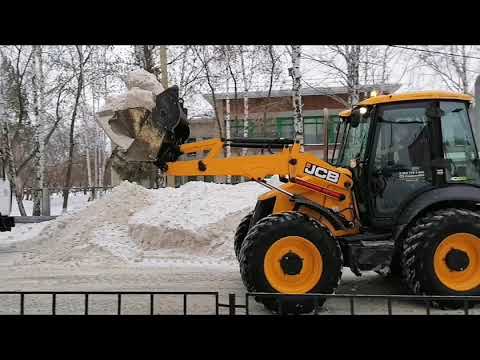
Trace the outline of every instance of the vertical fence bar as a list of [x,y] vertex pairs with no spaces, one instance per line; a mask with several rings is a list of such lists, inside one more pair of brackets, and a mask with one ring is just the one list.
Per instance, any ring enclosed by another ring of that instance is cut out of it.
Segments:
[[118,293],[117,296],[117,315],[121,315],[121,301],[122,297],[121,299],[122,294],[120,293]]
[[152,292],[150,295],[150,315],[154,315],[154,295]]
[[314,296],[314,315],[318,315],[318,297],[316,296]]
[[52,315],[56,315],[56,293],[52,293]]
[[388,315],[392,315],[392,306],[391,299],[389,296],[387,299]]
[[466,298],[464,301],[464,313],[465,315],[469,315],[469,302]]
[[350,303],[350,313],[351,315],[355,315],[355,314],[354,298],[353,297],[349,297]]
[[279,313],[280,315],[284,315],[284,310],[283,312],[284,308],[283,300],[284,300],[283,296],[279,296],[278,299],[279,309]]
[[187,315],[187,295],[185,292],[183,295],[183,314],[186,315]]
[[430,305],[431,301],[429,300],[427,300],[426,303],[426,315],[431,315],[430,312]]
[[20,295],[20,315],[24,315],[24,295],[22,292]]
[[88,310],[89,312],[88,305],[88,298],[89,296],[88,295],[90,294],[86,293],[85,292],[84,304],[85,302],[84,309],[85,310],[84,313],[86,315],[88,315]]
[[216,293],[215,294],[215,315],[219,315],[219,296],[218,292]]
[[236,300],[235,295],[234,293],[230,293],[229,296],[229,315],[235,315],[236,309]]

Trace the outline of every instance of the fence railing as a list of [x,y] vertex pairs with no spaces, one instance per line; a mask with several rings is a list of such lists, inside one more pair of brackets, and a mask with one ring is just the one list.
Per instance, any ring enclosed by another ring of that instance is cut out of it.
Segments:
[[284,305],[288,299],[293,300],[297,299],[302,300],[311,299],[314,303],[314,309],[313,314],[318,315],[320,308],[319,301],[325,299],[347,299],[349,302],[349,315],[356,315],[355,308],[356,300],[363,299],[368,299],[385,300],[387,305],[387,315],[393,315],[393,301],[415,301],[423,303],[426,315],[431,315],[432,302],[449,302],[462,304],[458,307],[463,309],[463,313],[469,316],[471,307],[480,302],[480,296],[438,296],[416,295],[381,295],[349,294],[301,294],[299,295],[271,293],[246,293],[245,298],[245,306],[246,314],[249,314],[250,297],[265,298],[273,298],[278,302],[279,314],[283,315]]
[[480,303],[480,296],[426,296],[404,295],[374,295],[352,294],[308,294],[296,295],[272,293],[245,293],[243,305],[237,302],[238,297],[232,293],[228,294],[228,302],[224,303],[219,302],[220,296],[218,292],[193,292],[151,291],[54,291],[1,291],[0,296],[5,295],[18,296],[18,308],[9,315],[25,315],[25,303],[27,296],[50,295],[50,315],[57,315],[58,295],[75,295],[81,297],[83,304],[81,314],[86,315],[92,314],[89,310],[93,302],[93,295],[111,295],[115,297],[116,315],[123,315],[122,306],[124,298],[134,295],[146,295],[149,299],[147,303],[149,310],[148,315],[157,315],[154,310],[156,297],[167,296],[175,296],[180,299],[182,306],[181,315],[190,315],[188,311],[188,300],[192,295],[213,298],[213,315],[220,315],[220,308],[228,308],[228,315],[241,315],[236,310],[243,309],[243,315],[251,315],[252,297],[267,297],[278,301],[278,315],[287,315],[282,309],[286,300],[300,300],[310,299],[314,301],[314,310],[311,315],[318,315],[320,311],[319,301],[326,299],[347,299],[349,303],[349,315],[359,315],[356,311],[356,302],[360,299],[367,299],[386,300],[387,310],[384,315],[394,315],[394,301],[417,301],[423,304],[425,308],[425,315],[432,315],[432,301],[449,301],[461,303],[460,309],[463,315],[475,315],[470,310],[475,303]]
[[[94,186],[90,187],[86,186],[82,187],[72,187],[68,188],[58,187],[49,187],[45,189],[51,194],[57,193],[60,194],[65,190],[67,190],[71,193],[76,193],[81,192],[85,194],[95,192],[105,192],[112,189],[114,187],[112,186]],[[38,188],[25,188],[24,191],[25,196],[26,194],[30,195],[34,192],[39,192],[43,190],[44,189]]]

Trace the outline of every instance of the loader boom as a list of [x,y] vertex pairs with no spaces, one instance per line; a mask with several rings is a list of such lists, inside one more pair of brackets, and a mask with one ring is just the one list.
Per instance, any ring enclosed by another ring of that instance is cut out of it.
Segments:
[[166,168],[166,174],[174,176],[241,176],[256,181],[261,181],[270,176],[277,175],[284,177],[289,177],[290,181],[294,182],[296,178],[308,175],[313,175],[321,182],[317,184],[326,188],[336,187],[340,190],[345,190],[345,181],[341,181],[342,176],[351,177],[350,171],[342,168],[337,168],[328,163],[321,160],[309,153],[302,152],[300,144],[296,143],[284,148],[280,152],[267,155],[257,155],[225,158],[221,158],[225,142],[219,138],[180,145],[180,152],[185,155],[208,151],[204,159],[186,160],[168,162]]

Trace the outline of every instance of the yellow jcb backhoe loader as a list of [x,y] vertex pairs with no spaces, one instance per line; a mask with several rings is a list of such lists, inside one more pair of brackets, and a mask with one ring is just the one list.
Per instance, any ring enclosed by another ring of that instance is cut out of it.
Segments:
[[[300,144],[288,139],[215,139],[184,144],[165,142],[160,145],[155,163],[168,175],[184,176],[207,175],[224,175],[241,176],[264,185],[271,190],[260,196],[253,212],[240,221],[234,240],[235,252],[239,261],[241,277],[248,291],[297,294],[334,292],[340,280],[343,267],[348,267],[358,276],[364,271],[389,271],[392,276],[400,276],[414,294],[449,295],[480,295],[480,178],[479,157],[469,117],[470,96],[445,92],[420,92],[372,97],[341,113],[341,123],[337,129],[337,141],[340,145],[335,165],[302,151]],[[232,147],[278,149],[276,154],[224,158],[223,149],[227,144]],[[313,311],[314,301],[293,299],[283,305],[283,311],[297,313]],[[279,311],[275,298],[257,297],[271,311]],[[203,159],[179,160],[179,155],[208,152]],[[264,179],[277,174],[285,183],[278,187],[269,184]],[[456,307],[464,304],[441,300],[436,303],[442,307]]]

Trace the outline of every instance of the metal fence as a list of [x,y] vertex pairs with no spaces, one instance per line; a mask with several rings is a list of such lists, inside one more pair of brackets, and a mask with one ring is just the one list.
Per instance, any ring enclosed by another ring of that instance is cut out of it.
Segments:
[[[372,295],[350,294],[308,294],[296,295],[272,293],[247,293],[242,297],[238,297],[232,293],[228,294],[228,302],[224,303],[219,302],[220,297],[218,292],[189,292],[147,291],[57,291],[53,292],[45,291],[2,291],[0,295],[7,295],[18,296],[18,308],[10,315],[25,315],[25,305],[26,297],[38,295],[46,295],[50,296],[51,315],[57,315],[58,295],[77,295],[83,300],[83,315],[92,315],[89,311],[94,295],[111,295],[116,297],[116,315],[122,315],[122,302],[126,297],[134,295],[147,295],[149,299],[147,303],[149,307],[149,315],[156,315],[154,309],[156,297],[171,295],[178,297],[182,305],[182,315],[190,315],[188,311],[188,299],[192,296],[210,297],[213,301],[213,315],[220,315],[220,308],[228,308],[228,315],[252,315],[251,309],[254,297],[260,298],[265,297],[278,301],[278,315],[287,315],[282,311],[284,303],[288,300],[302,300],[309,299],[313,300],[315,306],[312,315],[318,315],[320,308],[319,304],[321,300],[336,299],[347,299],[349,304],[349,315],[359,315],[356,311],[356,302],[360,299],[377,299],[386,300],[387,310],[384,315],[394,315],[393,301],[416,301],[422,303],[425,307],[425,315],[431,315],[432,301],[445,301],[458,302],[462,315],[476,315],[471,312],[471,306],[480,302],[480,296],[425,296],[403,295]],[[237,299],[243,297],[244,304],[239,304]],[[243,309],[243,314],[238,313],[237,309]]]

